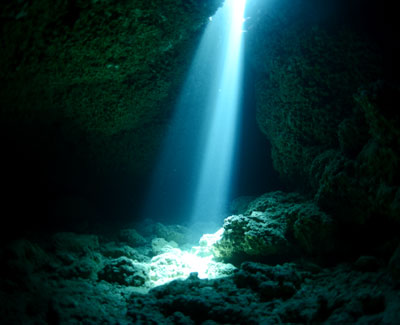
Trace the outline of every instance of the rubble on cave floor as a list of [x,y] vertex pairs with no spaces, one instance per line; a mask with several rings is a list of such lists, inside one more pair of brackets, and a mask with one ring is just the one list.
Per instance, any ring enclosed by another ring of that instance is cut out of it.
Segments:
[[[123,229],[114,235],[62,233],[54,234],[45,244],[26,239],[16,240],[1,251],[3,261],[0,291],[1,301],[0,310],[4,323],[24,323],[97,324],[101,323],[122,324],[142,323],[147,324],[217,324],[221,323],[272,324],[299,322],[304,323],[392,323],[400,321],[400,297],[396,280],[378,258],[370,256],[361,257],[352,263],[341,264],[328,268],[305,260],[272,265],[248,261],[235,266],[214,258],[214,244],[221,239],[222,229],[217,234],[204,236],[197,245],[187,245],[191,233],[183,226],[167,226],[160,223],[147,222],[145,227]],[[391,261],[391,267],[396,268],[396,261]]]

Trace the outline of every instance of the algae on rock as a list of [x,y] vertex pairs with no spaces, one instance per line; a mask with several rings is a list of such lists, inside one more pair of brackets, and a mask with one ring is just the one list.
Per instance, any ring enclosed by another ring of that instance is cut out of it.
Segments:
[[222,238],[213,245],[214,254],[223,260],[238,259],[257,260],[269,258],[287,259],[291,256],[302,254],[313,256],[329,253],[333,248],[334,224],[331,217],[323,212],[311,201],[305,199],[297,193],[272,192],[263,195],[250,203],[248,209],[244,215],[235,215],[224,219]]

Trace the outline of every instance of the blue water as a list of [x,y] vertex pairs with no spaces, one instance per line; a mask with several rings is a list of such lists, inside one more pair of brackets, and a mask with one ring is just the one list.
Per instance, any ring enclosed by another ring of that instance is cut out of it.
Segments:
[[205,222],[221,222],[227,213],[227,203],[232,182],[232,172],[234,168],[234,157],[239,136],[238,119],[242,94],[241,90],[242,86],[243,34],[242,28],[244,20],[245,0],[227,0],[224,4],[210,20],[200,43],[181,93],[173,118],[169,126],[168,131],[148,195],[147,205],[143,212],[144,216],[168,221]]

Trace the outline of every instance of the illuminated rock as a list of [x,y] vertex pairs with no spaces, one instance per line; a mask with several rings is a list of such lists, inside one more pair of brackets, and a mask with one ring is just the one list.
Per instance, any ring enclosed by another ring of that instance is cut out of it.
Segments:
[[265,256],[288,252],[289,244],[285,236],[287,229],[287,222],[280,220],[275,220],[267,215],[257,212],[249,216],[231,216],[225,219],[224,224],[224,233],[222,238],[215,245],[215,250],[217,257],[226,258],[232,258],[237,254],[258,255]]
[[175,279],[186,279],[190,274],[195,273],[202,279],[208,278],[209,279],[218,278],[232,274],[236,268],[230,264],[218,262],[214,260],[213,244],[221,237],[223,228],[216,233],[204,235],[200,241],[200,246],[194,246],[189,252],[172,246],[163,239],[156,239],[157,242],[162,244],[160,253],[152,258],[150,264],[150,279],[155,286],[169,282]]
[[154,255],[156,255],[167,252],[174,248],[178,248],[178,244],[176,242],[172,241],[167,241],[163,238],[154,238],[151,243],[152,250]]
[[245,215],[230,216],[224,220],[222,237],[213,246],[214,254],[221,259],[226,260],[246,257],[250,259],[257,259],[269,256],[281,257],[300,254],[300,252],[312,255],[325,253],[332,249],[332,236],[334,228],[331,218],[323,212],[311,201],[307,201],[298,194],[294,193],[273,192],[264,195],[251,202]]
[[138,250],[131,247],[132,246],[123,245],[113,242],[108,242],[110,243],[106,243],[101,246],[101,254],[106,257],[109,258],[118,258],[124,256],[137,261],[142,262],[150,260],[150,258],[149,257],[138,252]]

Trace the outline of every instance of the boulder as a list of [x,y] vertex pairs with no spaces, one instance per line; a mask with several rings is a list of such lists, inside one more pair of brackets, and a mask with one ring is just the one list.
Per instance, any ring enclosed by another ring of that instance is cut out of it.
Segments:
[[225,219],[223,227],[224,231],[222,238],[214,244],[215,256],[222,258],[229,258],[242,253],[254,256],[266,256],[287,253],[289,248],[289,244],[285,235],[287,228],[287,223],[276,220],[259,212],[255,212],[249,216],[238,215],[240,216],[231,216]]
[[99,280],[104,280],[111,283],[115,283],[126,286],[144,286],[149,279],[149,267],[144,264],[136,262],[128,258],[124,257],[119,257],[121,258],[114,259],[107,262],[102,270],[98,274]]
[[236,215],[228,217],[224,220],[222,237],[213,244],[214,255],[224,260],[244,257],[256,259],[275,256],[295,255],[299,253],[311,255],[319,255],[329,252],[332,248],[332,239],[334,228],[334,224],[330,216],[321,211],[313,202],[305,199],[295,193],[272,192],[265,194],[250,203],[245,215]]

